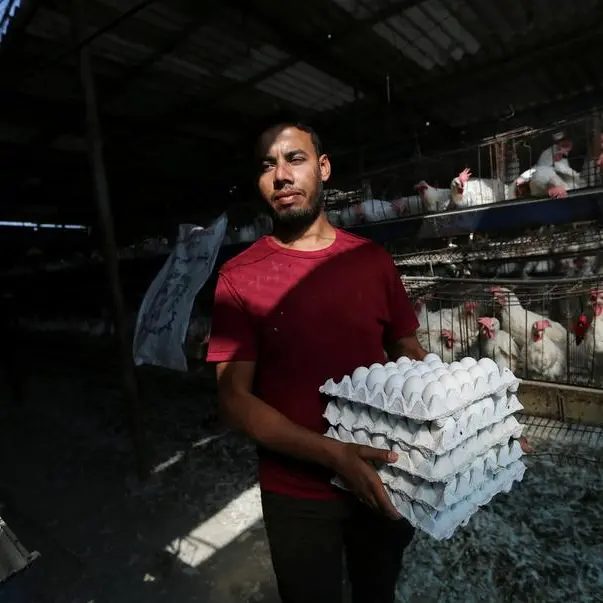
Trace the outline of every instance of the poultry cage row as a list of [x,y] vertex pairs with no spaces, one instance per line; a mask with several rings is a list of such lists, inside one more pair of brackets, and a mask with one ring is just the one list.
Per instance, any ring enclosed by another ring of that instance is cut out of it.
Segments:
[[524,379],[602,388],[603,320],[599,316],[603,314],[603,277],[597,275],[585,278],[543,279],[528,281],[521,279],[500,280],[426,277],[402,277],[420,323],[418,337],[425,348],[439,355],[448,363],[468,355],[478,358],[486,356],[509,368]]
[[368,222],[378,222],[424,214],[440,213],[444,211],[482,206],[497,202],[519,200],[534,197],[563,196],[571,191],[595,188],[603,185],[601,177],[602,152],[601,121],[599,113],[594,113],[535,130],[527,127],[494,136],[471,147],[444,154],[433,155],[423,154],[419,147],[414,157],[395,166],[354,177],[349,182],[350,194],[337,190],[339,203],[327,203],[329,219],[337,226],[351,227]]

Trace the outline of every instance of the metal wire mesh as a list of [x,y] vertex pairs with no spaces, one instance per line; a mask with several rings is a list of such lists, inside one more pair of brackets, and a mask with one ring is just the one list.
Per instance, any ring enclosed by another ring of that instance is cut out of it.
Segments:
[[603,326],[596,318],[594,292],[603,291],[603,275],[585,278],[547,279],[530,280],[508,279],[494,282],[483,279],[457,279],[422,277],[405,277],[403,281],[413,302],[420,324],[417,334],[423,346],[450,362],[469,356],[480,358],[486,356],[509,368],[522,377],[534,380],[597,387],[603,383],[601,374],[603,346],[601,333]]

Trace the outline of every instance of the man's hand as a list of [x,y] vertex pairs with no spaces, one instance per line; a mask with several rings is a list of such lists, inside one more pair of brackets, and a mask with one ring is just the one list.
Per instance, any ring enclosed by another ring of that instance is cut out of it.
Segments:
[[353,490],[360,500],[374,509],[383,513],[390,518],[395,520],[400,519],[400,515],[390,500],[376,470],[370,463],[370,461],[387,464],[396,462],[398,455],[393,452],[362,445],[348,443],[343,445],[338,452],[333,468],[349,488]]

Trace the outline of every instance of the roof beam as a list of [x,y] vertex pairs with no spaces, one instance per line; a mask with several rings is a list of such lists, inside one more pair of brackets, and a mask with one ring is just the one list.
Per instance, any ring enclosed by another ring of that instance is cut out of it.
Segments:
[[[161,124],[149,131],[148,137],[155,135],[159,130],[172,128],[176,124],[190,117],[208,110],[218,103],[241,93],[274,75],[283,71],[300,61],[304,61],[323,69],[324,55],[330,53],[330,48],[333,44],[346,40],[368,28],[417,4],[417,0],[399,0],[378,11],[368,18],[360,20],[353,20],[346,26],[333,32],[330,38],[319,41],[313,41],[300,50],[302,52],[283,61],[242,82],[235,82],[228,86],[205,98],[193,99],[167,111],[156,119]],[[245,14],[249,13],[251,5],[245,0],[228,0],[230,5],[238,8]],[[357,77],[349,74],[348,79],[357,81]],[[140,140],[136,140],[136,144],[140,144]]]
[[[126,74],[107,91],[99,90],[99,108],[102,113],[109,105],[120,98],[157,62],[173,52],[191,36],[195,34],[215,13],[220,4],[219,0],[206,0],[203,7],[195,13],[194,18],[175,36],[134,66],[127,70]],[[66,125],[70,122],[53,121],[33,140],[31,144],[51,144],[58,136],[66,131],[72,132],[74,127],[79,131],[79,124],[72,121],[71,126]]]

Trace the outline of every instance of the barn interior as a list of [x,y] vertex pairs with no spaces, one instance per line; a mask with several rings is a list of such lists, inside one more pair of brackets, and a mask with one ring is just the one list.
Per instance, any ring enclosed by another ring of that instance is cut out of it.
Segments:
[[[493,285],[513,290],[524,308],[564,325],[567,336],[561,369],[519,372],[524,432],[536,446],[523,481],[487,505],[450,541],[436,542],[421,533],[400,577],[398,602],[562,601],[578,593],[579,601],[599,601],[603,571],[603,409],[596,319],[601,283],[601,128],[603,77],[596,56],[603,34],[603,4],[593,0],[573,4],[541,0],[308,0],[303,3],[231,0],[0,0],[0,256],[4,374],[0,372],[1,512],[24,568],[0,585],[0,600],[12,603],[278,601],[262,524],[253,444],[220,422],[213,368],[204,362],[217,267],[269,230],[254,180],[250,140],[259,122],[279,111],[291,112],[318,130],[334,169],[324,196],[332,223],[382,243],[394,257],[411,298],[429,317],[471,301],[485,315],[494,315]],[[211,275],[196,297],[185,341],[186,370],[133,365],[132,342],[141,301],[177,242],[181,223],[208,227],[226,211],[229,230]],[[516,183],[547,149],[565,139],[573,142],[568,164],[582,179],[559,198],[533,188],[501,197],[492,182]],[[482,188],[465,204],[427,210],[422,180],[439,192],[465,169],[494,195],[488,201]],[[443,358],[447,349],[436,324],[435,341],[428,325],[426,344]],[[589,329],[578,344],[576,324],[584,317]],[[460,333],[460,354],[471,353]]]

